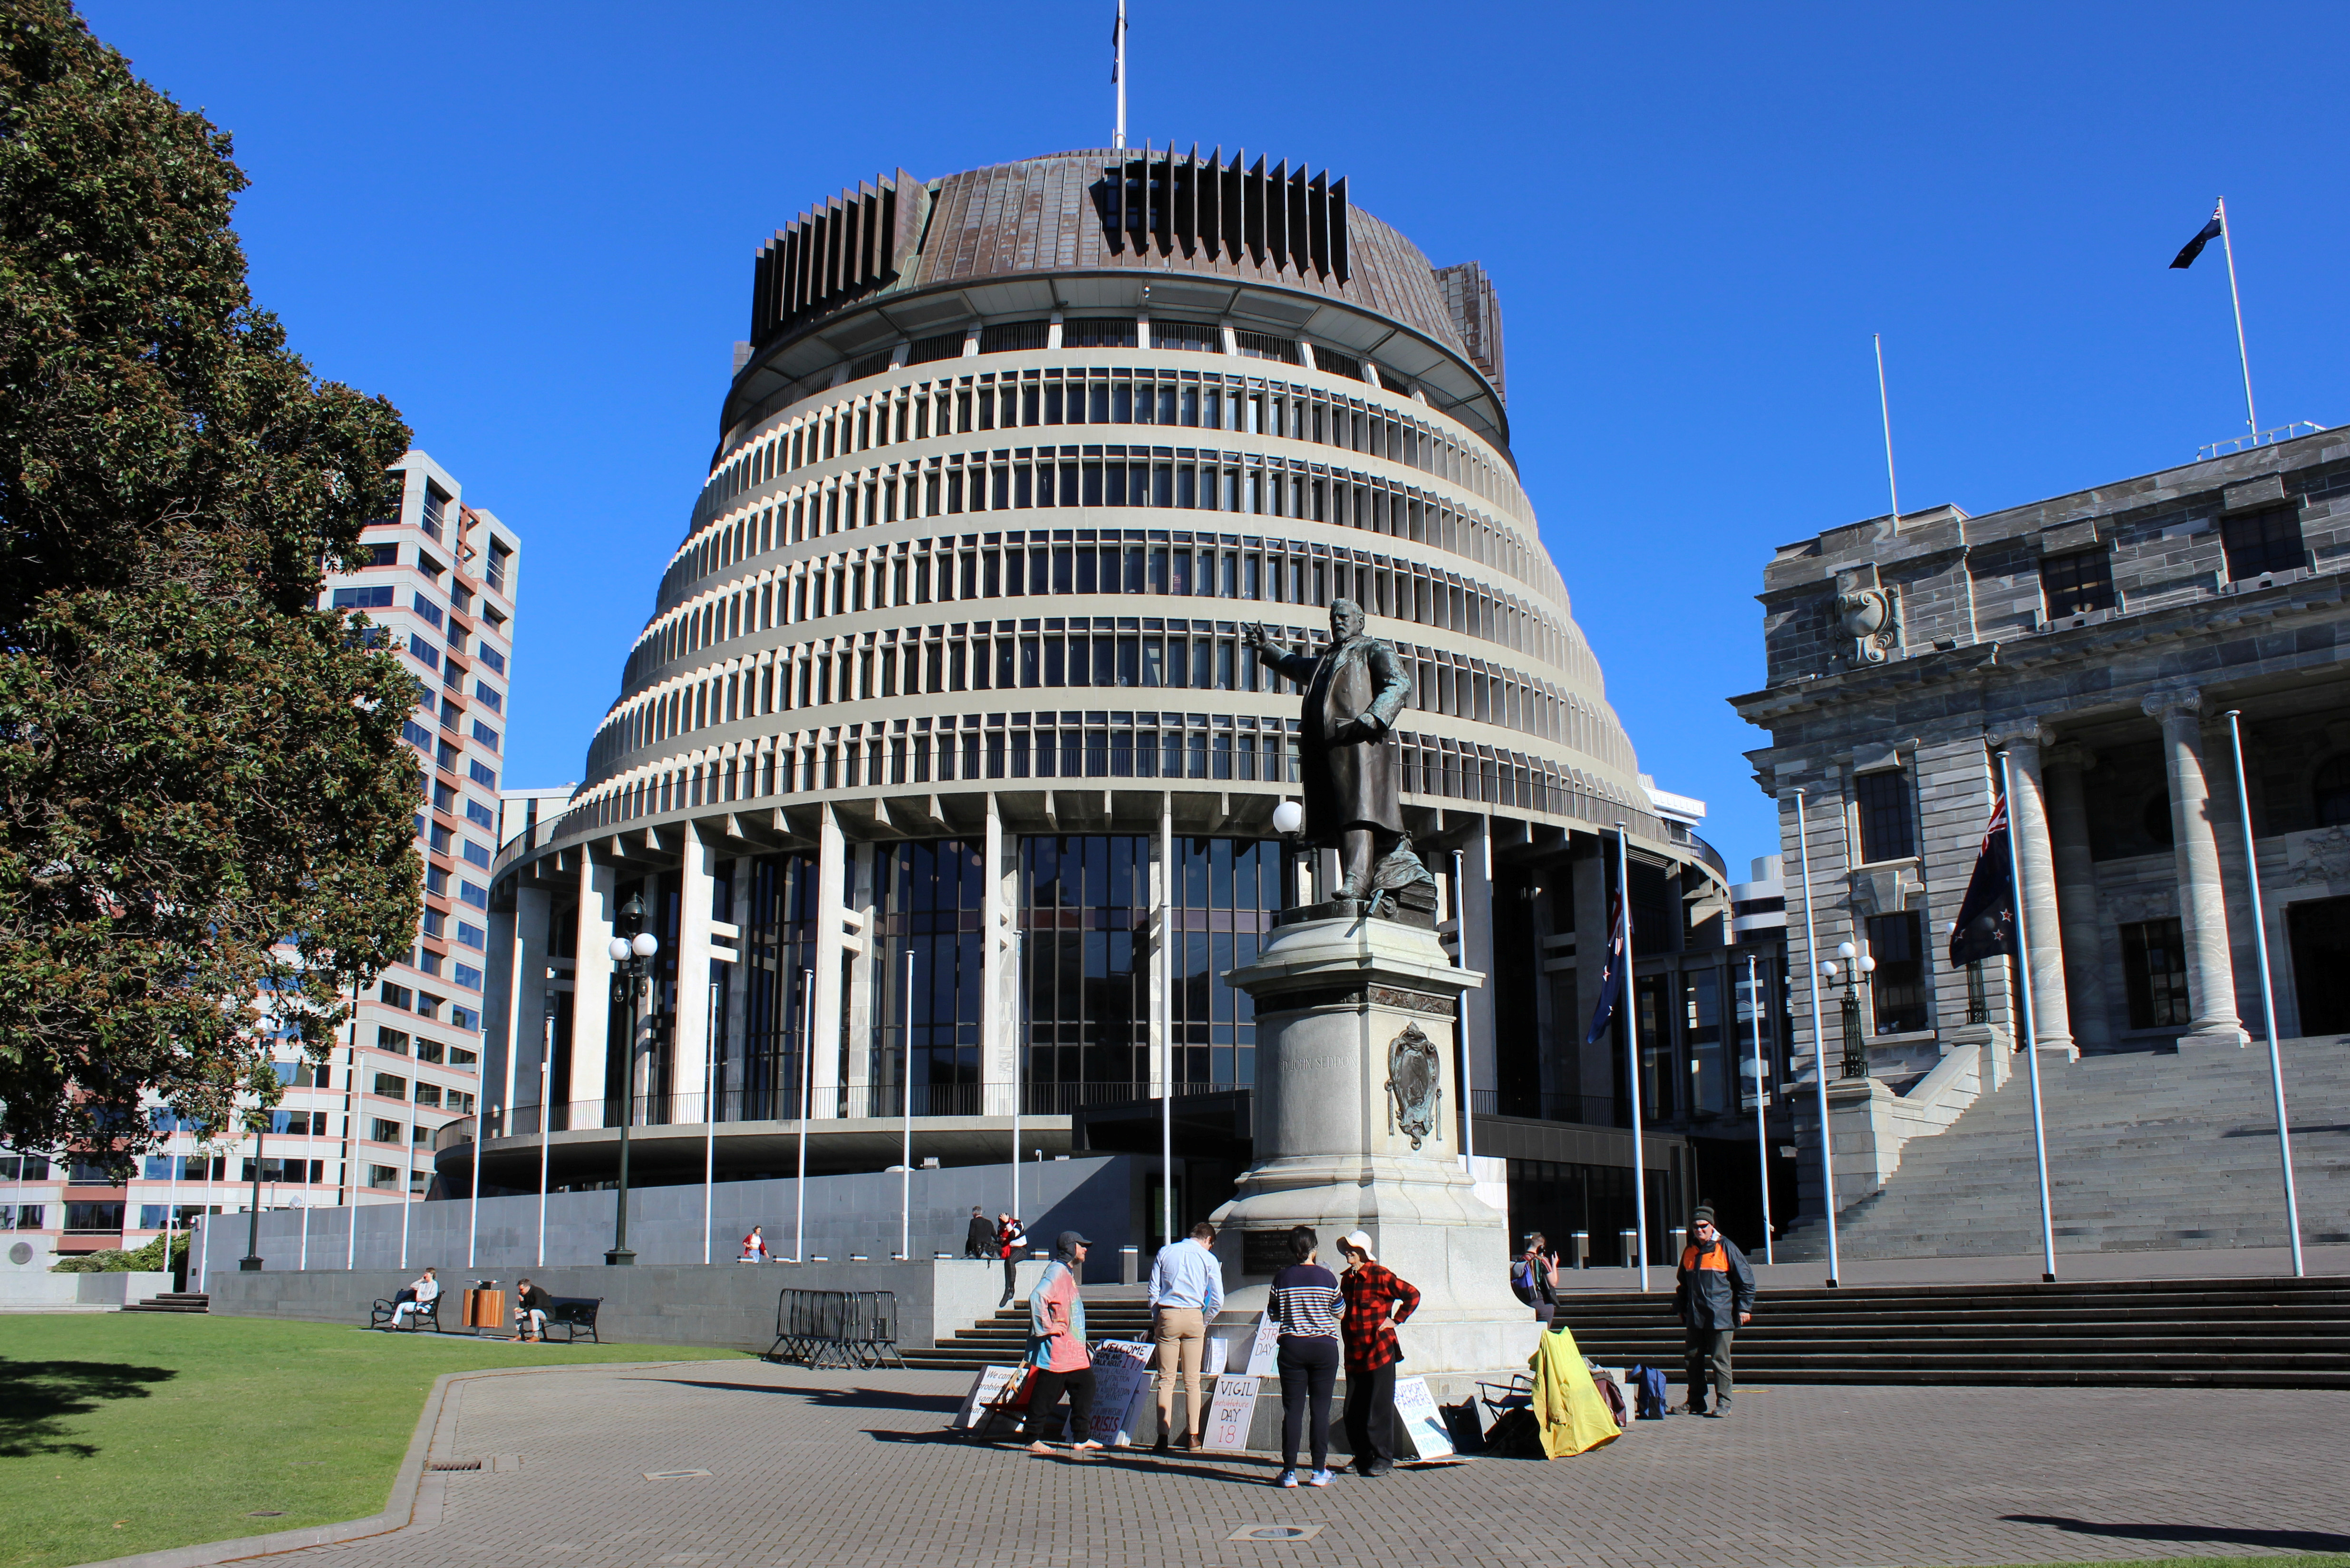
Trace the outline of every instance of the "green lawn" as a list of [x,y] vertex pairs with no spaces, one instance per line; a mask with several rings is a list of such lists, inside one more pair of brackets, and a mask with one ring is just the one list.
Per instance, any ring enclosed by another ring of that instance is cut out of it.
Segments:
[[713,1353],[671,1346],[520,1345],[425,1333],[394,1335],[331,1325],[201,1314],[7,1314],[0,1317],[0,1568],[43,1568],[369,1515],[382,1509],[433,1378],[446,1372],[564,1363],[711,1359]]

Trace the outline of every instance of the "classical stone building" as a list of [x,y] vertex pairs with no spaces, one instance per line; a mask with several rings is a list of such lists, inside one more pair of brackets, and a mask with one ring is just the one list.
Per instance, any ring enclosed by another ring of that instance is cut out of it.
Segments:
[[[1532,926],[1494,892],[1578,858],[1582,902],[1597,898],[1600,838],[1621,821],[1671,929],[1727,904],[1712,851],[1651,803],[1514,471],[1495,289],[1476,263],[1439,268],[1324,173],[1194,154],[1091,150],[923,180],[900,171],[846,191],[791,222],[755,257],[748,336],[720,402],[717,448],[571,805],[504,847],[493,888],[501,954],[487,1082],[499,1116],[483,1165],[495,1184],[535,1186],[544,1106],[556,1183],[603,1179],[620,1122],[639,1124],[638,1160],[701,1173],[707,1092],[722,1170],[790,1171],[806,1108],[812,1169],[873,1169],[911,1153],[951,1167],[1058,1151],[1123,1119],[1156,1150],[1158,1096],[1174,1094],[1191,1147],[1244,1136],[1255,1029],[1244,998],[1223,984],[1307,870],[1270,827],[1295,782],[1298,695],[1259,668],[1241,627],[1261,620],[1301,648],[1325,638],[1331,601],[1355,598],[1410,670],[1414,692],[1397,727],[1408,826],[1444,883],[1463,961],[1494,979],[1467,1003],[1471,1092],[1615,1103],[1610,1069],[1541,1063],[1495,1023],[1550,1007]],[[633,899],[662,947],[643,1012],[614,1000],[609,939]],[[1534,1152],[1606,1164],[1627,1138],[1608,1128],[1596,1153],[1559,1135]]]
[[[1947,942],[1994,803],[1999,750],[2010,759],[2038,1044],[2048,1061],[2096,1053],[2231,1049],[2264,1027],[2229,714],[2239,714],[2281,1032],[2291,1036],[2350,1031],[2350,682],[2344,566],[2350,557],[2350,437],[2323,431],[1975,518],[1952,505],[1840,527],[1778,549],[1764,575],[1768,686],[1732,703],[1773,739],[1752,755],[1761,785],[1781,803],[1797,1056],[1814,1057],[1807,984],[1819,983],[1834,1087],[1839,1206],[1877,1189],[1908,1138],[1939,1131],[2009,1071],[2014,999],[2002,965],[1953,969]],[[1807,978],[1846,941],[1877,961],[1856,993],[1863,1042],[1846,1041],[1838,1018],[1846,987]],[[1807,846],[1817,952],[1804,951],[1798,814]],[[1804,1122],[1808,1179],[1816,1192],[1815,1124]]]

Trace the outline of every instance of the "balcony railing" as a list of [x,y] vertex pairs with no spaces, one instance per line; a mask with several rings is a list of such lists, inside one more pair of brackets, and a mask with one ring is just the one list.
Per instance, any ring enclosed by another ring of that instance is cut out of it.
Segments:
[[[1153,1101],[1157,1087],[1147,1082],[1024,1084],[1016,1098],[1023,1116],[1061,1116],[1087,1107]],[[1015,1098],[1012,1085],[915,1085],[910,1099],[913,1118],[982,1117],[1010,1119]],[[908,1096],[900,1085],[847,1085],[817,1091],[811,1121],[853,1119],[893,1121],[908,1115]],[[717,1097],[718,1123],[795,1123],[801,1117],[796,1085],[771,1093],[727,1091]],[[634,1102],[632,1126],[638,1128],[705,1126],[701,1095],[639,1096]],[[623,1118],[620,1100],[558,1103],[552,1107],[550,1132],[619,1127]],[[525,1104],[489,1115],[491,1137],[536,1137],[541,1131],[540,1106]],[[473,1141],[475,1117],[464,1117],[444,1124],[433,1136],[435,1151]],[[1232,1092],[1249,1086],[1228,1082],[1186,1081],[1175,1085],[1176,1098]]]

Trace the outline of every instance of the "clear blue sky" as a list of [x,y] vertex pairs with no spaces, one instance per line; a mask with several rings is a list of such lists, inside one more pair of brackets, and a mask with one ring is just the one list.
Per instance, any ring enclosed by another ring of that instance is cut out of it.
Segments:
[[[2332,5],[1597,5],[1132,4],[1131,137],[1258,150],[1347,175],[1354,200],[1413,237],[1437,264],[1482,259],[1503,292],[1516,456],[1617,709],[1659,784],[1710,800],[1709,835],[1733,864],[1776,846],[1742,752],[1762,742],[1721,701],[1761,684],[1759,573],[1773,545],[1887,509],[1870,333],[1885,334],[1904,509],[1951,501],[1976,514],[2173,464],[2244,425],[2220,254],[2180,274],[2166,266],[2223,192],[2230,202],[2262,423],[2347,421],[2341,60],[2350,57],[2350,7]],[[239,212],[255,291],[321,374],[392,397],[426,448],[525,539],[509,782],[572,781],[707,463],[758,242],[804,206],[882,167],[930,175],[1107,140],[1109,4],[655,6],[163,5],[100,0],[87,14],[146,78],[231,131],[253,186]]]

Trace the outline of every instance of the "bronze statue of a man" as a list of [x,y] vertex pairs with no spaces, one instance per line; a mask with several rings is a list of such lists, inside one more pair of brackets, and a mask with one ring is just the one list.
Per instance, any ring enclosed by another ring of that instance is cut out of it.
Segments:
[[1338,897],[1359,899],[1369,896],[1378,861],[1404,838],[1391,728],[1411,691],[1411,680],[1389,644],[1365,634],[1365,614],[1353,600],[1339,598],[1330,607],[1332,642],[1319,656],[1295,653],[1257,623],[1245,628],[1245,637],[1270,669],[1304,687],[1301,742],[1305,842],[1342,852],[1343,879]]

